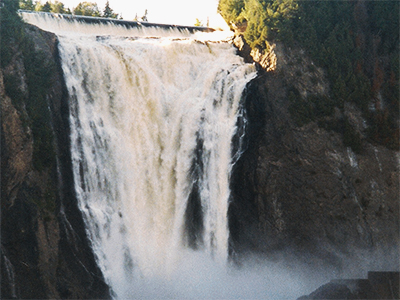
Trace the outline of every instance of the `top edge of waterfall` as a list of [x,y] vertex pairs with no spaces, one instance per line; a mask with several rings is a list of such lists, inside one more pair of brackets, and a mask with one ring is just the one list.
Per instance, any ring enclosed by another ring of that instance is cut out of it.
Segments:
[[175,25],[155,23],[121,20],[106,18],[102,18],[43,12],[35,12],[23,10],[19,10],[19,13],[25,22],[36,26],[42,29],[59,35],[88,36],[103,36],[126,37],[154,37],[177,38],[189,38],[205,42],[228,42],[232,40],[233,32],[229,31],[221,31],[206,27],[188,26]]
[[213,32],[216,30],[208,27],[200,26],[190,26],[171,24],[156,23],[140,21],[134,21],[119,19],[107,18],[88,16],[75,15],[67,14],[56,13],[44,12],[38,12],[26,10],[19,10],[19,14],[26,13],[31,14],[46,15],[52,18],[59,19],[63,19],[67,21],[78,21],[83,23],[94,24],[105,24],[109,23],[124,26],[128,28],[137,27],[154,27],[164,29],[170,29],[187,30],[191,32],[201,31],[202,32]]

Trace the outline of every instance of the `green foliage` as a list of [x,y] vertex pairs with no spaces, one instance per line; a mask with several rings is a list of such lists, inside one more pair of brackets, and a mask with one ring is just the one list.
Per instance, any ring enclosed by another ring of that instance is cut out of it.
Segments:
[[293,37],[292,31],[289,25],[294,17],[298,8],[297,0],[245,0],[245,7],[242,14],[247,21],[247,27],[244,35],[246,40],[252,48],[258,47],[259,48],[264,49],[268,46],[267,39],[272,39],[291,40]]
[[197,17],[196,19],[196,23],[195,21],[194,26],[201,26],[199,27],[203,26],[203,24]]
[[247,27],[244,34],[246,40],[252,48],[257,47],[261,49],[268,47],[267,39],[275,39],[292,40],[293,36],[292,31],[289,25],[294,17],[298,8],[297,0],[219,0],[218,11],[228,24],[239,26],[243,23],[247,23]]
[[[294,24],[293,31],[301,44],[317,64],[324,68],[327,72],[331,88],[331,97],[337,107],[343,109],[344,102],[351,102],[355,104],[362,110],[364,117],[368,122],[369,127],[368,134],[370,141],[393,148],[398,147],[398,130],[394,124],[398,121],[399,101],[399,22],[398,13],[400,4],[396,1],[372,1],[368,2],[326,1],[300,2],[299,17]],[[378,57],[387,57],[393,62],[388,65],[390,69],[382,70]],[[358,139],[350,134],[351,130],[343,130],[345,145],[351,140],[357,141]],[[378,99],[383,96],[385,104],[382,110]],[[379,108],[371,111],[368,107],[373,103]],[[358,146],[351,145],[356,150]]]
[[118,18],[118,14],[114,13],[113,9],[111,9],[109,5],[109,1],[107,1],[105,5],[105,6],[102,17],[107,18],[116,18],[114,19]]
[[76,15],[88,16],[99,17],[101,16],[101,14],[98,7],[96,3],[90,2],[81,2],[73,9],[73,13]]
[[20,9],[33,11],[34,9],[35,11],[35,5],[32,0],[20,0],[19,3]]
[[245,1],[243,0],[220,0],[218,6],[218,11],[224,19],[228,24],[236,24],[241,23],[244,21],[244,17],[242,14],[243,9],[244,11]]
[[[368,135],[368,140],[394,148],[399,147],[399,131],[394,124],[398,123],[400,102],[399,87],[399,5],[399,1],[307,1],[285,0],[220,0],[218,9],[220,13],[229,24],[248,23],[243,36],[251,47],[264,49],[269,46],[267,40],[280,40],[289,45],[303,48],[316,64],[326,70],[330,86],[329,100],[303,99],[292,90],[289,94],[290,104],[289,109],[298,124],[305,124],[312,120],[317,120],[319,124],[324,124],[320,116],[329,114],[334,106],[343,111],[345,102],[351,102],[360,108],[370,128]],[[339,131],[347,136],[343,139],[349,141],[353,136],[343,129]],[[370,109],[371,105],[375,107],[374,111]]]
[[53,13],[59,13],[64,14],[69,13],[71,12],[67,9],[65,7],[63,3],[59,1],[55,1],[50,3],[51,10],[49,10]]
[[247,27],[244,36],[246,40],[253,49],[257,47],[263,49],[267,48],[267,39],[269,35],[270,28],[267,24],[268,12],[264,6],[257,0],[247,0],[245,4],[245,9],[243,13],[247,21]]
[[40,5],[40,3],[39,1],[37,7],[36,5],[36,10],[38,11],[47,12],[51,12],[51,6],[50,2],[47,1],[44,5]]
[[44,12],[58,13],[65,14],[71,14],[71,12],[69,8],[65,8],[65,6],[62,2],[55,0],[54,2],[50,1],[45,2],[45,4],[42,4],[42,2],[38,1],[34,4],[32,0],[20,0],[19,3],[20,3],[20,7],[21,9],[26,10]]

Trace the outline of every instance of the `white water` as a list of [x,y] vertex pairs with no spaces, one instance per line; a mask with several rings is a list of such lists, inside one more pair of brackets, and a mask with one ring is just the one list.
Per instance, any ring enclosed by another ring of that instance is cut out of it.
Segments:
[[[100,267],[116,298],[153,297],[151,291],[162,282],[182,282],[184,278],[177,276],[192,268],[201,269],[195,262],[202,261],[201,265],[217,265],[216,270],[224,272],[228,256],[228,228],[229,180],[232,164],[231,141],[236,131],[236,122],[241,110],[239,106],[244,86],[255,74],[253,66],[245,64],[235,53],[235,49],[228,43],[201,42],[186,32],[152,29],[151,35],[138,29],[128,30],[112,25],[87,25],[51,18],[47,15],[23,14],[27,21],[58,34],[62,66],[70,98],[72,157],[76,191],[92,245]],[[196,180],[198,185],[202,214],[202,228],[198,252],[189,248],[186,225],[188,199]],[[179,297],[171,290],[161,297]],[[193,165],[197,158],[199,171],[195,174]],[[208,37],[202,33],[203,42]],[[200,277],[206,276],[200,269]]]

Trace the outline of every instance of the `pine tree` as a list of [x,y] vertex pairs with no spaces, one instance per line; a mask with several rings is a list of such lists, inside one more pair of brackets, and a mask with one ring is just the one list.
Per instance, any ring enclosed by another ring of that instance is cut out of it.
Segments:
[[46,12],[51,12],[51,5],[49,1],[48,1],[41,7],[41,11]]
[[118,18],[118,14],[114,13],[113,9],[111,9],[109,5],[109,1],[107,1],[105,5],[105,9],[104,9],[102,17],[109,18],[116,18],[114,19]]

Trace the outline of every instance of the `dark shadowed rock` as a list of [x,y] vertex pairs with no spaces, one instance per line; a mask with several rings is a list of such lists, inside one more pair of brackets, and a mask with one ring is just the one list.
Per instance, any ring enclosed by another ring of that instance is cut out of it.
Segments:
[[[247,149],[234,167],[231,184],[232,200],[229,212],[232,252],[239,253],[256,252],[270,259],[277,253],[284,259],[293,256],[311,266],[323,269],[327,266],[333,267],[338,273],[353,272],[375,268],[383,270],[399,270],[399,153],[370,143],[362,139],[362,151],[357,153],[343,144],[343,134],[313,121],[300,125],[294,120],[289,110],[289,92],[294,88],[302,95],[326,95],[329,89],[323,70],[314,66],[301,49],[289,49],[278,43],[274,49],[277,56],[277,69],[272,72],[260,72],[259,76],[248,84],[245,96],[247,115],[249,122],[247,130]],[[366,124],[356,107],[346,104],[343,110],[321,120],[342,126],[345,115],[356,124],[362,135],[365,130],[360,124]]]
[[[0,70],[1,118],[1,275],[1,299],[20,298],[30,299],[51,298],[75,299],[80,298],[93,299],[110,298],[109,290],[97,265],[86,234],[82,217],[77,205],[73,183],[70,153],[68,100],[58,59],[57,40],[54,34],[48,33],[27,25],[24,33],[34,43],[31,52],[24,51],[16,44],[9,45],[13,52],[13,58],[5,68]],[[32,91],[32,74],[26,73],[34,62],[26,58],[29,53],[43,57],[44,70],[50,70],[51,74],[43,92],[43,97],[38,97],[39,90]],[[38,124],[48,133],[45,140],[37,140],[41,135]]]
[[307,296],[303,296],[297,299],[299,300],[326,299],[399,299],[399,272],[368,272],[368,279],[357,279],[333,280],[329,283],[322,286]]

